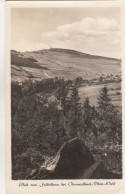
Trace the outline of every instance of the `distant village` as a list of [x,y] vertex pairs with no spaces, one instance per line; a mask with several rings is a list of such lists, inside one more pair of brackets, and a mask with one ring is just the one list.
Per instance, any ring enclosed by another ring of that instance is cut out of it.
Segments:
[[84,79],[81,77],[76,78],[74,81],[80,86],[84,86],[89,85],[89,86],[93,85],[97,85],[109,83],[118,83],[122,81],[122,76],[121,72],[118,73],[114,75],[115,74],[106,74],[102,73],[98,74],[97,78],[96,78],[89,80]]

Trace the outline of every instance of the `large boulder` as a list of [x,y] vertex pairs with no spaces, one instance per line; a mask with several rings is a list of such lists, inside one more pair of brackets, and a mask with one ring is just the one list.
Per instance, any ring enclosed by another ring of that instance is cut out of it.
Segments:
[[82,172],[85,172],[94,162],[94,160],[92,155],[89,150],[85,145],[81,139],[75,138],[63,144],[61,148],[58,152],[56,156],[50,165],[45,168],[45,167],[40,169],[37,173],[27,176],[27,179],[74,179],[78,177],[82,170]]

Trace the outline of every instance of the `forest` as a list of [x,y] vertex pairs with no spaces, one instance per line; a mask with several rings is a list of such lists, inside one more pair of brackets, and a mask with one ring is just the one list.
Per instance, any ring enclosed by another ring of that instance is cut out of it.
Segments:
[[90,105],[89,98],[85,98],[83,102],[80,101],[79,92],[79,84],[71,80],[66,80],[57,77],[55,78],[44,79],[41,81],[33,81],[30,79],[21,83],[15,82],[11,82],[11,116],[12,150],[12,179],[23,179],[35,168],[39,168],[43,164],[49,164],[56,154],[64,142],[77,137],[85,142],[85,144],[90,150],[93,155],[95,160],[98,161],[102,160],[109,171],[120,173],[122,172],[122,116],[116,106],[112,104],[111,99],[108,93],[108,87],[103,86],[98,95],[98,102],[96,107]]

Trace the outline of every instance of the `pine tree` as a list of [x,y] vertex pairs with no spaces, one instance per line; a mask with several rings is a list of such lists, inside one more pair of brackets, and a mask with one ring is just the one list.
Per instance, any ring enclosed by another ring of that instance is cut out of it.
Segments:
[[97,117],[97,111],[96,111],[94,106],[92,107],[91,105],[90,107],[89,98],[87,97],[84,102],[83,107],[83,114],[82,112],[83,116],[83,122],[84,130],[83,128],[84,132],[84,137],[86,137],[87,130],[88,131],[93,132],[96,137],[97,135],[97,129],[95,125],[94,124],[95,117]]
[[108,88],[105,86],[101,89],[100,94],[98,98],[98,108],[100,109],[104,109],[109,105],[111,104],[111,100],[108,94]]
[[66,102],[65,107],[66,112],[65,121],[68,134],[71,138],[76,137],[77,137],[80,131],[82,126],[81,123],[82,118],[81,120],[82,113],[81,108],[80,98],[78,93],[78,89],[76,85],[72,85],[72,87],[70,89],[70,95]]
[[115,106],[111,103],[111,100],[108,94],[108,88],[106,86],[101,89],[100,94],[98,100],[98,110],[99,114],[98,121],[98,129],[101,133],[105,133],[111,139],[120,141],[122,128],[121,116],[119,112]]

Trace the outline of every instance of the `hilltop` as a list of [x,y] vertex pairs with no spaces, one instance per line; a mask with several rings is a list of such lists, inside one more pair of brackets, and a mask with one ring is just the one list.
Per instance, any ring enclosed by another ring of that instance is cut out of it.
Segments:
[[41,80],[45,78],[62,77],[66,79],[71,79],[71,80],[77,77],[81,77],[84,79],[89,79],[98,78],[102,73],[106,75],[112,74],[116,74],[120,73],[121,64],[121,60],[119,59],[105,57],[92,55],[80,52],[73,50],[57,48],[53,48],[49,49],[45,49],[37,51],[27,52],[19,52],[12,50],[11,51],[11,55],[12,81],[23,81],[30,78],[33,79]]
[[51,52],[60,53],[68,55],[68,54],[75,55],[79,56],[80,58],[80,56],[84,58],[100,59],[114,60],[119,62],[122,60],[119,59],[106,57],[102,56],[94,55],[89,54],[74,50],[69,49],[55,48],[49,48],[51,49],[46,49],[38,51],[34,51],[37,53],[39,52],[40,53],[49,52],[47,53]]

